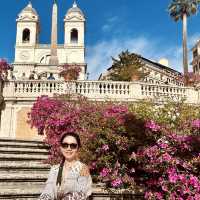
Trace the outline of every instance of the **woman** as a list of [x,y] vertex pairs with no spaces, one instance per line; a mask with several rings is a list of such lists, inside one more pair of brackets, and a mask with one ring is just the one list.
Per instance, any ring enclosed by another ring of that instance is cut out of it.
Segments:
[[75,133],[66,133],[61,137],[60,144],[60,149],[62,153],[63,159],[62,163],[60,165],[56,165],[51,168],[48,178],[46,182],[46,185],[42,193],[39,198],[39,200],[86,200],[89,195],[91,195],[91,191],[92,181],[89,171],[88,167],[86,165],[79,161],[78,154],[79,149],[81,146],[80,137]]

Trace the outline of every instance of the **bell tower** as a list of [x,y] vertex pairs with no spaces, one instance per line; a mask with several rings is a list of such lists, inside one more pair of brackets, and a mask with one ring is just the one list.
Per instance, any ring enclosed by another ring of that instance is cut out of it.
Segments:
[[66,63],[78,66],[80,67],[81,71],[79,75],[79,79],[82,80],[86,79],[86,74],[87,66],[85,60],[85,20],[86,22],[85,17],[83,13],[76,3],[76,1],[74,1],[73,5],[67,12],[64,19],[64,29],[65,33],[64,40],[64,46],[66,53]]
[[65,46],[79,46],[84,47],[84,43],[85,25],[85,18],[83,13],[79,7],[78,8],[77,4],[75,0],[72,8],[70,8],[67,12],[65,16],[64,22],[65,38],[64,37],[65,42]]
[[27,6],[20,12],[16,21],[17,21],[17,25],[16,42],[15,61],[16,62],[31,62],[31,54],[33,50],[38,42],[39,36],[39,17],[35,9],[33,8],[31,3],[29,2]]

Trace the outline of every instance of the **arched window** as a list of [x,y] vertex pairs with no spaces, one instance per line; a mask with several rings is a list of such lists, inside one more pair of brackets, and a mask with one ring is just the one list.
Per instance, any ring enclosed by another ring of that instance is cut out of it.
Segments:
[[72,29],[71,32],[71,43],[78,43],[78,33],[77,29]]
[[23,30],[23,32],[22,39],[23,43],[27,43],[30,42],[30,30],[26,28],[26,29]]

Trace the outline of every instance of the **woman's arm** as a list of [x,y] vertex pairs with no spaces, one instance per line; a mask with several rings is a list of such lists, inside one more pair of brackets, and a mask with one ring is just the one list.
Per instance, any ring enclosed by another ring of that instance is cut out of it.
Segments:
[[55,166],[51,167],[51,169],[49,173],[48,178],[45,184],[45,188],[43,189],[42,193],[39,198],[38,200],[54,200],[55,196],[54,194],[55,190],[54,186],[55,186],[56,177],[56,173]]
[[89,169],[87,165],[83,165],[83,166],[80,172],[80,177],[78,178],[79,188],[80,186],[80,191],[82,191],[86,196],[87,197],[91,195],[92,191],[92,179],[90,174]]

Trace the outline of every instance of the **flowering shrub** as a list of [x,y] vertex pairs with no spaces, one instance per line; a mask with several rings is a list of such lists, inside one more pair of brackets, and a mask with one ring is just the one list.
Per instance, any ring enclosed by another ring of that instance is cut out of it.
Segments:
[[11,68],[10,66],[5,59],[0,59],[0,78],[1,80],[5,80],[6,79],[8,74],[8,70],[12,69]]
[[[190,160],[194,160],[199,153],[199,150],[196,145],[195,146],[194,142],[197,138],[189,136],[182,136],[172,133],[167,132],[163,129],[163,135],[149,146],[145,147],[138,151],[137,156],[137,160],[139,168],[143,175],[142,177],[139,177],[139,182],[140,181],[145,185],[146,189],[145,198],[150,199],[199,199],[200,195],[200,188],[199,171]],[[152,128],[152,133],[154,134],[154,138],[157,134]]]
[[[145,199],[199,199],[200,191],[200,181],[198,177],[200,176],[200,144],[198,108],[188,112],[189,107],[180,105],[169,104],[168,111],[166,105],[153,107],[150,103],[146,104],[146,109],[139,104],[135,105],[127,105],[108,102],[91,102],[81,97],[75,101],[69,96],[51,98],[45,96],[38,98],[29,114],[29,121],[31,125],[37,128],[39,133],[46,135],[45,142],[51,146],[50,155],[48,161],[51,164],[60,162],[60,153],[58,143],[59,139],[65,131],[74,131],[78,133],[82,140],[83,146],[80,153],[81,159],[89,164],[91,172],[93,176],[93,180],[103,182],[107,188],[124,189],[134,190],[138,188],[145,190]],[[176,118],[170,121],[170,117],[176,113]]]
[[81,72],[81,70],[80,66],[76,65],[70,65],[66,64],[62,66],[62,71],[60,72],[61,76],[62,76],[66,79],[64,80],[77,80],[80,72]]

